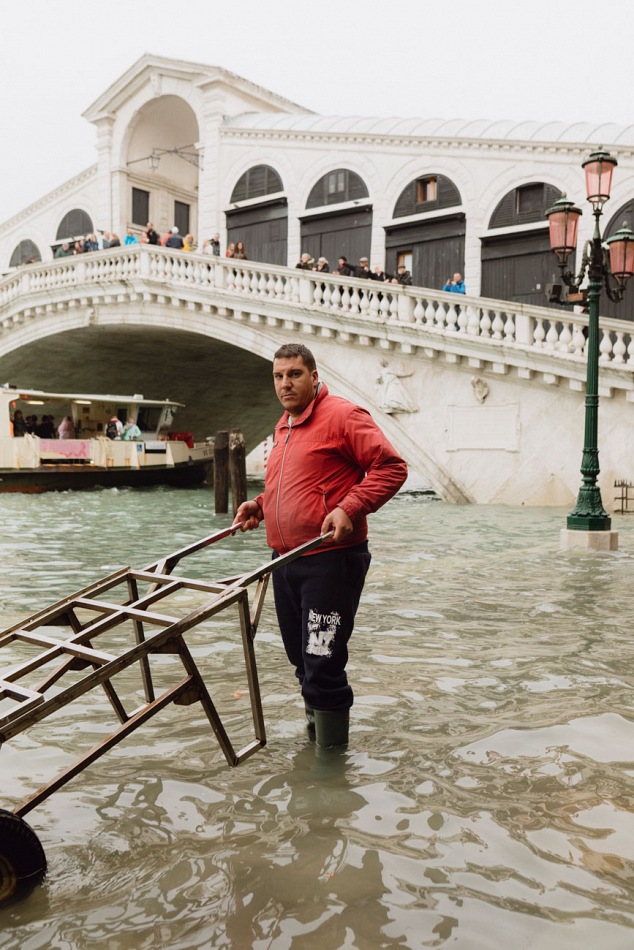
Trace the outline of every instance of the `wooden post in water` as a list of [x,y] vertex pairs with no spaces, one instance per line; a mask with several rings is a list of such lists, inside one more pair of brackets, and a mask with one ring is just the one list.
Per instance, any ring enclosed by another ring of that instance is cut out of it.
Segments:
[[232,494],[233,515],[235,515],[239,506],[247,499],[246,472],[246,455],[244,438],[240,429],[232,429],[229,434],[229,466]]
[[215,509],[216,514],[228,512],[229,478],[229,439],[227,431],[218,431],[215,436],[214,445],[214,487]]

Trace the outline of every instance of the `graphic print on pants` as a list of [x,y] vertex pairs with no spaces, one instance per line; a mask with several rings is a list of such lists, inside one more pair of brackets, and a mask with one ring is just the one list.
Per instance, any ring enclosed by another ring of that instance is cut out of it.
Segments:
[[321,614],[309,607],[307,627],[308,637],[306,652],[313,655],[331,657],[336,634],[341,622],[341,615],[337,612],[326,614]]

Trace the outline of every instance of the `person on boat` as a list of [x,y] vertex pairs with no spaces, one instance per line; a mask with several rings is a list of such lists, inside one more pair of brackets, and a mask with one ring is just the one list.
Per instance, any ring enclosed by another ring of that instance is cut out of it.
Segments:
[[122,439],[128,441],[139,440],[141,437],[141,431],[134,419],[131,416],[123,428]]
[[106,425],[105,432],[106,437],[112,440],[121,439],[123,434],[123,424],[119,418],[115,415],[113,415]]
[[75,439],[75,426],[71,416],[66,415],[58,427],[58,436],[60,440],[69,439]]
[[268,542],[276,557],[321,535],[332,534],[324,543],[272,573],[276,611],[285,649],[301,686],[309,726],[320,746],[342,745],[348,742],[349,710],[353,703],[353,692],[347,678],[348,644],[371,556],[368,550],[366,516],[381,507],[396,493],[407,477],[407,466],[366,410],[340,397],[330,395],[325,384],[320,382],[314,356],[303,344],[285,344],[274,354],[273,377],[276,394],[285,411],[275,428],[275,441],[268,459],[264,492],[239,506],[233,523],[247,532],[265,521]]
[[20,409],[16,409],[13,418],[13,435],[17,437],[24,436],[27,431],[27,424]]
[[42,439],[56,439],[56,434],[54,422],[54,416],[46,414],[42,416],[41,421],[36,429],[36,435]]

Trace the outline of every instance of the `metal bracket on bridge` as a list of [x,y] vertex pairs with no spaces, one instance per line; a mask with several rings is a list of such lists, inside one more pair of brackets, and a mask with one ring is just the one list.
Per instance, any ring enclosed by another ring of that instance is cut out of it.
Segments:
[[[253,644],[271,571],[320,545],[329,535],[321,536],[250,572],[211,582],[171,574],[183,558],[235,533],[239,526],[232,526],[177,551],[143,569],[123,568],[0,633],[0,651],[13,655],[35,647],[35,655],[0,672],[0,745],[55,713],[93,689],[102,688],[121,725],[16,808],[13,814],[22,817],[170,703],[181,705],[200,703],[229,766],[237,766],[267,743]],[[238,612],[254,734],[249,743],[236,752],[185,637],[199,625],[233,605]],[[119,691],[127,689],[137,704],[140,684],[145,702],[128,712]],[[135,665],[141,677],[121,677],[115,686],[115,677]],[[203,599],[193,610],[182,592]],[[254,582],[257,586],[250,607],[247,588]],[[165,662],[164,654],[173,655],[181,664]]]

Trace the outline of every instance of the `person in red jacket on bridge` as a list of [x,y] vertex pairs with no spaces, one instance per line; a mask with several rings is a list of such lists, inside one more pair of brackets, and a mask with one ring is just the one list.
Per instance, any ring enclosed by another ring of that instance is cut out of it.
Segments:
[[407,467],[367,411],[340,397],[330,395],[325,384],[320,382],[313,354],[302,344],[285,344],[274,353],[273,376],[276,393],[285,411],[275,428],[275,440],[267,464],[264,493],[239,506],[234,522],[243,531],[254,529],[264,520],[268,543],[277,557],[320,535],[333,534],[321,545],[272,573],[276,611],[285,649],[302,689],[309,727],[320,746],[344,745],[348,740],[349,711],[354,699],[347,677],[348,644],[371,556],[367,540],[367,515],[381,507],[397,492],[407,477]]

